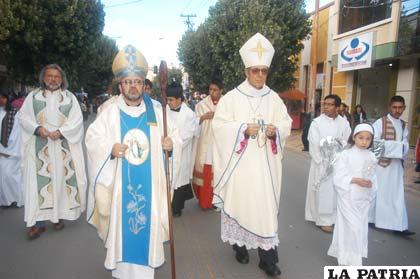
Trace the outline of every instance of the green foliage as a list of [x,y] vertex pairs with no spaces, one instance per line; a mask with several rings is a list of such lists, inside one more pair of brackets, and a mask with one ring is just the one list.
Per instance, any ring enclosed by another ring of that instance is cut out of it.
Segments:
[[[168,84],[175,80],[178,83],[182,85],[182,79],[183,73],[181,69],[179,68],[169,68],[168,71]],[[161,98],[160,86],[159,81],[159,75],[157,75],[153,78],[152,82],[153,86],[152,91],[152,97],[153,97],[160,100]]]
[[180,84],[182,84],[182,76],[183,74],[181,69],[177,68],[172,68],[168,69],[168,82],[175,81]]
[[10,33],[17,29],[21,28],[21,26],[22,22],[14,16],[11,10],[11,5],[10,0],[0,0],[0,41],[4,40],[5,39],[10,36]]
[[218,67],[214,63],[214,59],[209,41],[209,36],[207,24],[203,24],[198,27],[197,31],[193,32],[190,31],[185,33],[179,44],[178,51],[178,55],[180,60],[187,71],[192,82],[194,89],[201,92],[207,92],[210,81],[215,78],[221,78],[221,73]]
[[[1,20],[0,35],[0,45],[1,43],[0,55],[5,57],[7,66],[12,78],[20,82],[33,85],[37,83],[37,76],[41,68],[50,63],[56,63],[62,66],[67,73],[71,90],[80,88],[79,82],[84,80],[86,72],[80,70],[83,66],[90,70],[97,69],[102,63],[102,55],[96,54],[94,58],[86,59],[96,48],[101,49],[105,41],[110,39],[101,38],[104,25],[104,13],[103,6],[100,1],[91,0],[0,0],[0,8],[6,12],[8,19]],[[106,67],[110,68],[109,61],[105,61]],[[101,72],[106,71],[101,68]]]
[[80,60],[77,71],[79,77],[78,88],[83,87],[85,91],[91,95],[98,95],[104,93],[109,85],[112,83],[113,76],[112,67],[113,60],[117,53],[118,49],[115,40],[103,35],[95,40],[91,48],[84,53]]
[[293,75],[297,67],[297,57],[303,47],[302,41],[307,37],[310,31],[310,23],[304,9],[304,0],[219,0],[215,6],[210,9],[208,19],[194,32],[187,32],[179,44],[178,53],[180,60],[184,65],[191,78],[194,85],[200,85],[209,81],[214,74],[222,76],[227,90],[231,89],[244,80],[244,67],[239,54],[239,49],[255,33],[259,32],[270,40],[276,51],[271,65],[268,85],[279,91],[287,89],[294,80]]

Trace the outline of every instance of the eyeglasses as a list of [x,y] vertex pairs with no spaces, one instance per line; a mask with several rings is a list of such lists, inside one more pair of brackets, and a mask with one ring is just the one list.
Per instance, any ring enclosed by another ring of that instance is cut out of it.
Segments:
[[48,74],[50,75],[45,75],[45,79],[61,79],[61,75],[54,75]]
[[267,75],[268,73],[268,68],[250,68],[251,73],[255,75],[259,75],[257,74],[261,73],[261,75]]
[[323,102],[323,105],[326,106],[334,106],[335,108],[335,104],[333,101],[332,103],[328,102]]
[[127,80],[129,79],[122,81],[121,83],[127,86],[136,85],[143,85],[144,83],[144,81],[139,79],[131,80]]

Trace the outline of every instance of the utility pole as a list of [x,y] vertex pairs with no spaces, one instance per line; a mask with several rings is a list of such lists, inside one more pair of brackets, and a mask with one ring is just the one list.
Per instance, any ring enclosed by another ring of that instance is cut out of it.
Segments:
[[312,107],[308,109],[313,115],[314,118],[315,116],[315,106],[316,102],[315,98],[316,94],[316,85],[317,69],[317,65],[318,37],[319,15],[319,0],[315,0],[315,12],[312,23],[312,36],[311,49],[312,53],[311,58],[311,69],[310,86],[309,103]]
[[194,14],[188,14],[186,15],[182,14],[179,16],[187,18],[184,22],[187,26],[188,31],[192,31],[193,29],[193,27],[194,23],[189,19],[197,16]]

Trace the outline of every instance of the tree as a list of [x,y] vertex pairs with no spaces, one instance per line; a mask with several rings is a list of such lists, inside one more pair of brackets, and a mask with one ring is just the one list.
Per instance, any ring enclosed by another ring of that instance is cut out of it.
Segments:
[[[181,69],[173,67],[168,69],[168,84],[169,84],[173,81],[178,82],[176,83],[182,84],[182,79],[183,73]],[[153,87],[152,92],[152,96],[156,96],[159,100],[161,98],[160,87],[159,79],[159,75],[158,75],[154,77],[152,81]]]
[[22,22],[17,18],[12,13],[10,0],[0,0],[0,41],[4,40],[5,39],[10,36],[10,33],[14,31],[13,30],[21,28],[21,26]]
[[95,40],[92,46],[83,56],[80,60],[77,71],[79,78],[78,89],[81,87],[92,96],[101,94],[105,92],[107,88],[112,82],[113,77],[112,68],[113,60],[117,53],[118,49],[115,40],[103,35]]
[[[308,35],[310,31],[310,23],[304,9],[304,0],[219,0],[214,7],[210,8],[208,19],[204,22],[203,27],[207,32],[208,52],[202,55],[195,52],[187,53],[186,50],[190,50],[198,45],[194,41],[195,32],[184,36],[183,40],[188,40],[192,37],[192,42],[181,41],[179,49],[179,55],[181,63],[187,63],[186,68],[195,84],[199,84],[203,81],[203,77],[208,71],[190,67],[191,60],[197,64],[210,57],[211,62],[206,64],[213,68],[210,72],[220,72],[225,85],[228,90],[239,84],[244,78],[244,67],[239,54],[239,48],[255,33],[259,32],[270,40],[276,51],[271,65],[269,78],[267,83],[276,90],[280,91],[288,88],[294,80],[293,74],[297,68],[297,56],[303,48],[302,42]],[[192,74],[190,69],[202,72]]]
[[178,82],[176,83],[182,84],[182,78],[183,74],[181,69],[177,68],[170,68],[168,71],[168,77],[170,82],[173,81]]
[[180,60],[188,73],[193,85],[194,89],[201,92],[205,92],[208,90],[209,82],[215,78],[221,78],[221,73],[218,66],[214,64],[215,60],[212,54],[212,50],[209,43],[209,36],[207,24],[201,24],[195,32],[186,32],[179,43],[178,54]]
[[10,15],[7,23],[17,19],[19,24],[11,29],[6,26],[0,39],[1,46],[0,53],[5,58],[8,69],[12,77],[17,81],[29,84],[35,84],[37,80],[37,75],[42,67],[47,64],[54,63],[60,64],[65,70],[68,76],[71,87],[75,87],[79,79],[77,69],[83,55],[89,51],[93,44],[101,34],[104,24],[104,15],[103,6],[100,1],[92,0],[81,1],[77,0],[15,0],[11,1],[1,0],[8,7],[7,14]]

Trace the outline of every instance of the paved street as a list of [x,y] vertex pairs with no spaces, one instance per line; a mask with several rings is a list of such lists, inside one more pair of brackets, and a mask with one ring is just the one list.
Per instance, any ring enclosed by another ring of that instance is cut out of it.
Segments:
[[[103,268],[105,250],[95,231],[85,220],[85,216],[76,222],[67,222],[64,231],[55,232],[51,226],[38,240],[28,241],[23,221],[23,209],[10,208],[12,209],[0,209],[0,218],[2,225],[0,231],[0,279],[99,279],[112,278],[110,273]],[[332,235],[323,233],[312,224],[304,221],[304,209],[307,175],[309,167],[309,155],[288,148],[285,155],[282,193],[279,220],[279,236],[280,240],[279,253],[280,267],[283,273],[282,279],[322,279],[323,266],[336,264],[336,260],[326,255]],[[217,278],[236,279],[257,279],[268,278],[257,268],[258,260],[257,253],[252,250],[250,264],[242,265],[236,262],[233,251],[230,246],[221,242],[219,235],[220,226],[219,213],[200,210],[195,200],[191,200],[187,205],[182,217],[175,219],[175,234],[177,273],[178,279],[213,279]],[[411,191],[406,193],[410,229],[419,233],[411,238],[402,238],[391,233],[373,229],[369,230],[369,257],[364,265],[418,265],[420,261],[420,194]],[[168,263],[156,271],[156,279],[169,279],[170,266]],[[167,250],[167,260],[169,255]]]

